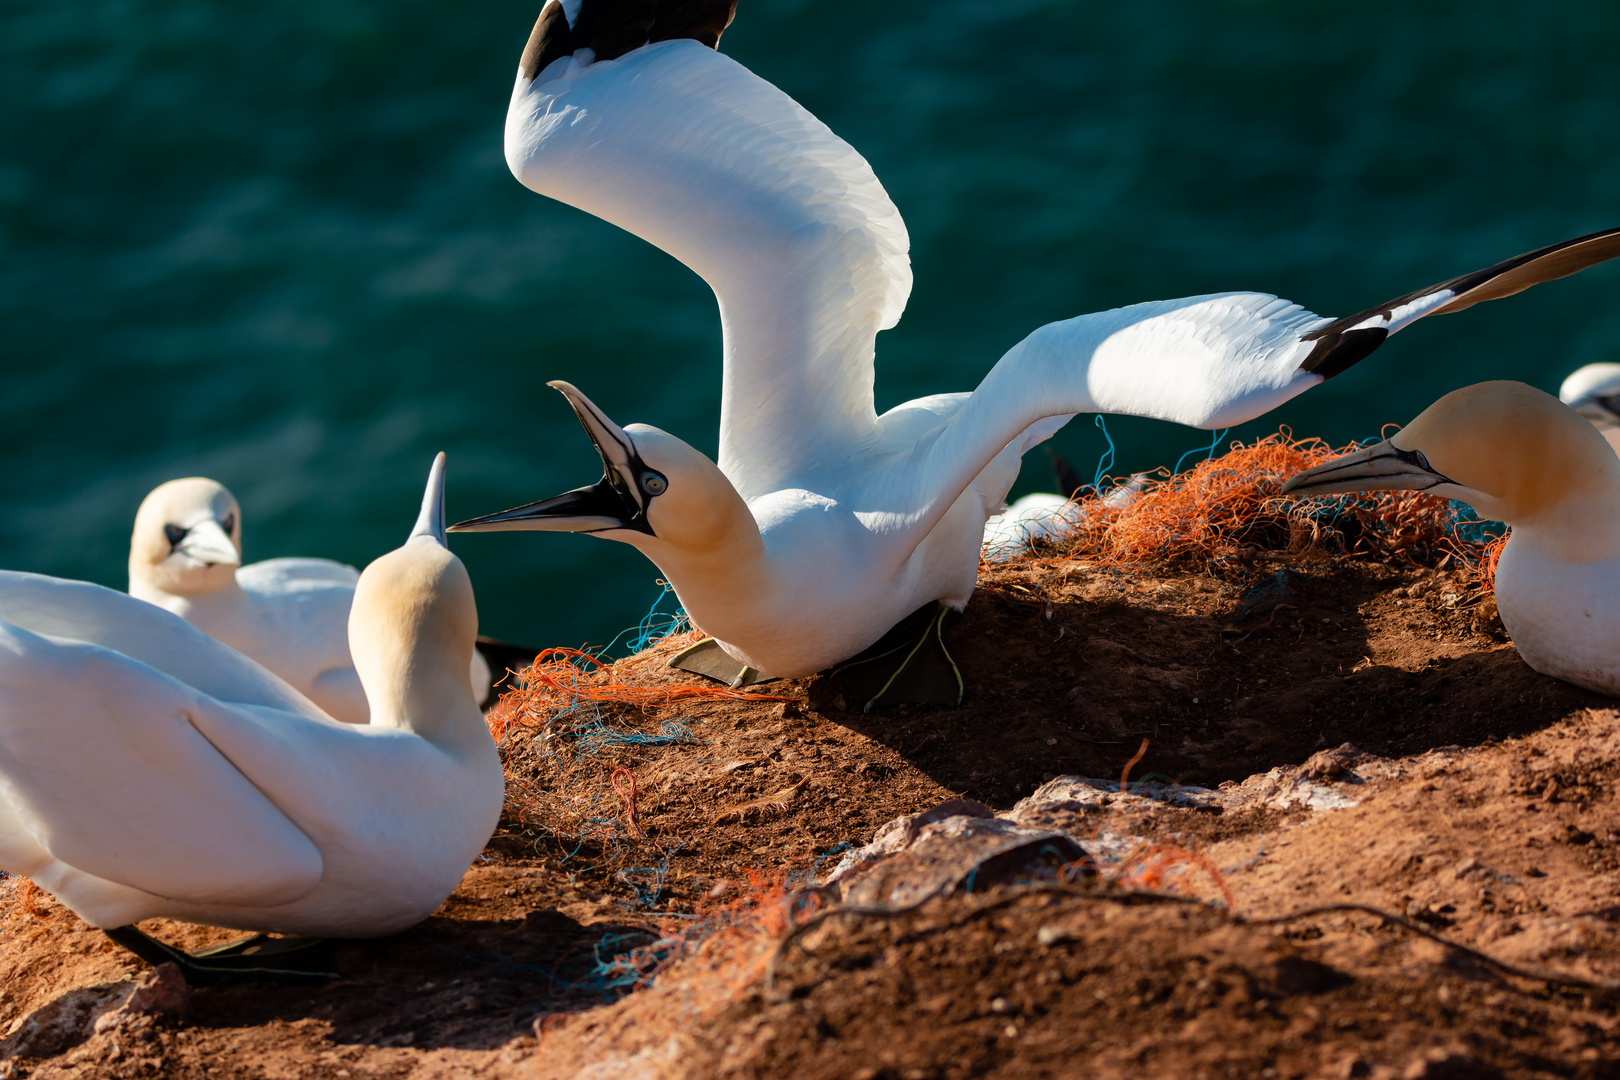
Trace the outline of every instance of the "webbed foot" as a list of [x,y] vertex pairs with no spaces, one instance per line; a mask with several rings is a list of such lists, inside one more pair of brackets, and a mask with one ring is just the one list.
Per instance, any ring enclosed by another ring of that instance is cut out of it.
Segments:
[[943,639],[944,624],[955,610],[943,605],[928,605],[904,619],[869,649],[833,669],[854,690],[868,698],[863,711],[870,712],[888,705],[907,703],[961,705],[965,689],[962,676]]
[[726,654],[712,637],[702,640],[678,653],[669,660],[667,666],[701,675],[723,683],[734,689],[769,681],[773,681],[775,677],[743,664]]
[[189,953],[159,941],[131,925],[103,930],[110,939],[154,966],[169,962],[176,963],[189,986],[215,986],[257,982],[322,983],[342,977],[331,969],[331,941],[323,938],[281,937],[258,934],[221,946]]

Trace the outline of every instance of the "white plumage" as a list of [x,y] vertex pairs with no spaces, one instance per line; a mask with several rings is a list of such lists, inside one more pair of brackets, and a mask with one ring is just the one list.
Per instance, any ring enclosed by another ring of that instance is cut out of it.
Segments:
[[[337,720],[365,724],[369,707],[350,655],[347,626],[359,572],[346,564],[315,558],[278,558],[241,566],[242,515],[237,500],[222,484],[206,478],[187,478],[161,484],[142,501],[132,533],[129,572],[129,595],[167,609],[279,676]],[[469,678],[480,701],[490,688],[490,672],[483,658],[473,650]]]
[[1593,363],[1581,367],[1567,377],[1560,387],[1559,398],[1596,427],[1614,449],[1620,452],[1620,363]]
[[[1020,456],[1079,412],[1129,413],[1216,429],[1254,418],[1349,365],[1417,316],[1468,306],[1493,274],[1455,280],[1335,323],[1268,294],[1230,293],[1140,304],[1049,324],[1012,347],[972,393],[943,394],[912,401],[878,416],[873,399],[873,339],[900,317],[911,286],[905,225],[862,156],[787,95],[697,40],[659,40],[601,63],[585,48],[518,75],[506,119],[506,161],[525,186],[610,221],[669,252],[703,277],[717,293],[724,337],[719,468],[672,437],[637,424],[621,429],[572,386],[560,384],[601,450],[608,470],[596,500],[552,500],[463,523],[457,528],[591,531],[636,545],[664,571],[688,612],[736,661],[785,677],[808,674],[860,651],[911,611],[931,601],[962,606],[973,589],[983,529],[1017,475]],[[525,58],[546,53],[548,13],[544,10]],[[622,496],[622,514],[604,510],[608,489]]]
[[1483,519],[1507,522],[1512,529],[1495,569],[1495,596],[1502,621],[1521,657],[1535,670],[1604,694],[1620,697],[1620,458],[1580,415],[1539,390],[1517,382],[1487,382],[1448,393],[1390,439],[1300,473],[1286,483],[1283,492],[1304,495],[1363,490],[1410,489],[1467,502]]
[[429,915],[453,889],[496,825],[504,791],[500,761],[465,679],[465,657],[476,631],[476,613],[465,569],[442,545],[442,454],[434,468],[418,527],[404,547],[377,560],[361,575],[354,602],[353,643],[360,676],[373,705],[369,726],[338,723],[268,671],[165,611],[111,590],[28,574],[0,573],[0,868],[32,878],[93,925],[112,928],[156,915],[250,930],[366,937],[394,932]]

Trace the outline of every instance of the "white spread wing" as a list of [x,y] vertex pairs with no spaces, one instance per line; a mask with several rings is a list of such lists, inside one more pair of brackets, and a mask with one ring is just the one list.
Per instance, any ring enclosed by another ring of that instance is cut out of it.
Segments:
[[266,905],[289,902],[310,891],[321,879],[323,861],[313,844],[195,728],[198,717],[229,724],[234,710],[141,663],[95,645],[53,641],[0,621],[0,790],[22,827],[52,856],[86,873],[161,896],[196,902]]
[[863,157],[796,102],[731,59],[693,40],[673,40],[639,48],[616,60],[583,64],[573,55],[554,61],[531,82],[520,72],[506,120],[506,156],[513,173],[528,187],[605,219],[658,246],[698,273],[717,293],[725,341],[720,466],[745,498],[782,487],[806,465],[850,452],[871,438],[875,423],[872,364],[875,334],[897,323],[910,290],[909,241],[900,215]]

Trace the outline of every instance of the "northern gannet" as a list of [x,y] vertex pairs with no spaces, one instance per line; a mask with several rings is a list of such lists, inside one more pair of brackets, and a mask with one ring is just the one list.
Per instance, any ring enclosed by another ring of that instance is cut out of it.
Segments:
[[1282,493],[1303,496],[1353,491],[1400,489],[1422,491],[1468,503],[1483,519],[1507,522],[1512,531],[1495,569],[1495,592],[1500,617],[1522,658],[1537,671],[1607,695],[1620,696],[1620,458],[1588,421],[1549,395],[1519,382],[1497,381],[1468,386],[1444,396],[1389,439],[1298,474],[1285,483]]
[[[319,558],[278,558],[242,566],[242,514],[237,500],[225,486],[208,478],[194,477],[166,482],[147,494],[136,514],[129,559],[129,594],[170,611],[279,676],[337,720],[366,723],[369,707],[349,652],[348,620],[359,572],[346,564]],[[470,660],[470,681],[480,702],[491,688],[490,667],[475,649]]]
[[1602,433],[1611,446],[1620,452],[1620,363],[1595,363],[1583,366],[1568,376],[1560,387],[1559,397],[1562,402],[1577,411]]
[[[1252,419],[1352,365],[1419,317],[1462,309],[1620,254],[1620,229],[1553,245],[1334,321],[1264,293],[1230,293],[1140,304],[1045,325],[1009,350],[973,392],[925,396],[876,415],[873,396],[874,335],[898,322],[911,286],[907,232],[898,212],[864,158],[787,95],[714,49],[735,5],[725,0],[616,5],[601,0],[545,4],[521,59],[504,130],[507,164],[525,186],[612,222],[672,254],[701,276],[717,294],[724,340],[718,464],[666,432],[639,424],[621,428],[574,386],[556,381],[600,452],[606,473],[598,485],[454,526],[461,531],[544,530],[587,532],[633,544],[659,566],[695,623],[714,637],[699,669],[743,684],[760,675],[805,676],[862,652],[915,609],[940,607],[923,636],[936,642],[944,608],[962,608],[974,587],[985,520],[1001,507],[1024,454],[1079,412],[1126,413],[1214,429]],[[931,648],[902,656],[932,655],[945,678],[925,700],[959,701],[950,658]]]
[[434,461],[419,518],[404,546],[374,561],[359,577],[349,620],[350,648],[371,709],[369,725],[339,723],[268,671],[164,610],[100,586],[20,573],[0,573],[0,868],[31,878],[87,921],[149,958],[178,960],[190,979],[208,981],[230,960],[192,958],[147,939],[130,924],[156,916],[255,931],[358,937],[388,935],[428,917],[455,887],[496,826],[503,799],[503,768],[465,676],[478,619],[468,574],[444,545],[443,454]]

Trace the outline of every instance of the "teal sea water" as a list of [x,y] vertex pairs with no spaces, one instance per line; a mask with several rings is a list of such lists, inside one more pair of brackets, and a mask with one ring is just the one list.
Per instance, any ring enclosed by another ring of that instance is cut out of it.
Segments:
[[[500,151],[505,102],[538,0],[452,5],[406,0],[0,0],[0,566],[123,585],[129,525],[143,493],[166,478],[203,473],[227,483],[243,502],[249,558],[317,554],[361,565],[404,539],[434,450],[449,451],[451,517],[485,513],[596,480],[597,460],[549,378],[573,380],[620,422],[652,422],[713,453],[717,426],[719,328],[712,293],[680,264],[616,229],[524,190],[508,174]],[[1271,291],[1335,316],[1552,241],[1620,223],[1620,7],[1580,0],[1458,5],[1406,0],[1336,4],[1274,0],[865,0],[745,0],[722,48],[810,108],[868,157],[910,226],[916,285],[905,319],[878,339],[878,407],[921,394],[971,388],[1004,350],[1040,323],[1135,301],[1241,288]],[[1229,437],[1252,437],[1284,425],[1340,443],[1406,420],[1449,389],[1486,378],[1520,378],[1551,391],[1578,364],[1620,358],[1620,268],[1607,266],[1500,303],[1415,325],[1358,368]],[[656,569],[627,547],[586,537],[503,533],[454,540],[476,583],[484,632],[537,645],[601,643],[638,619],[658,592]],[[1117,474],[1169,463],[1210,436],[1164,423],[1113,419]],[[1057,436],[1056,445],[1088,473],[1105,444],[1085,417]],[[1018,492],[1050,487],[1044,456],[1029,458]]]

